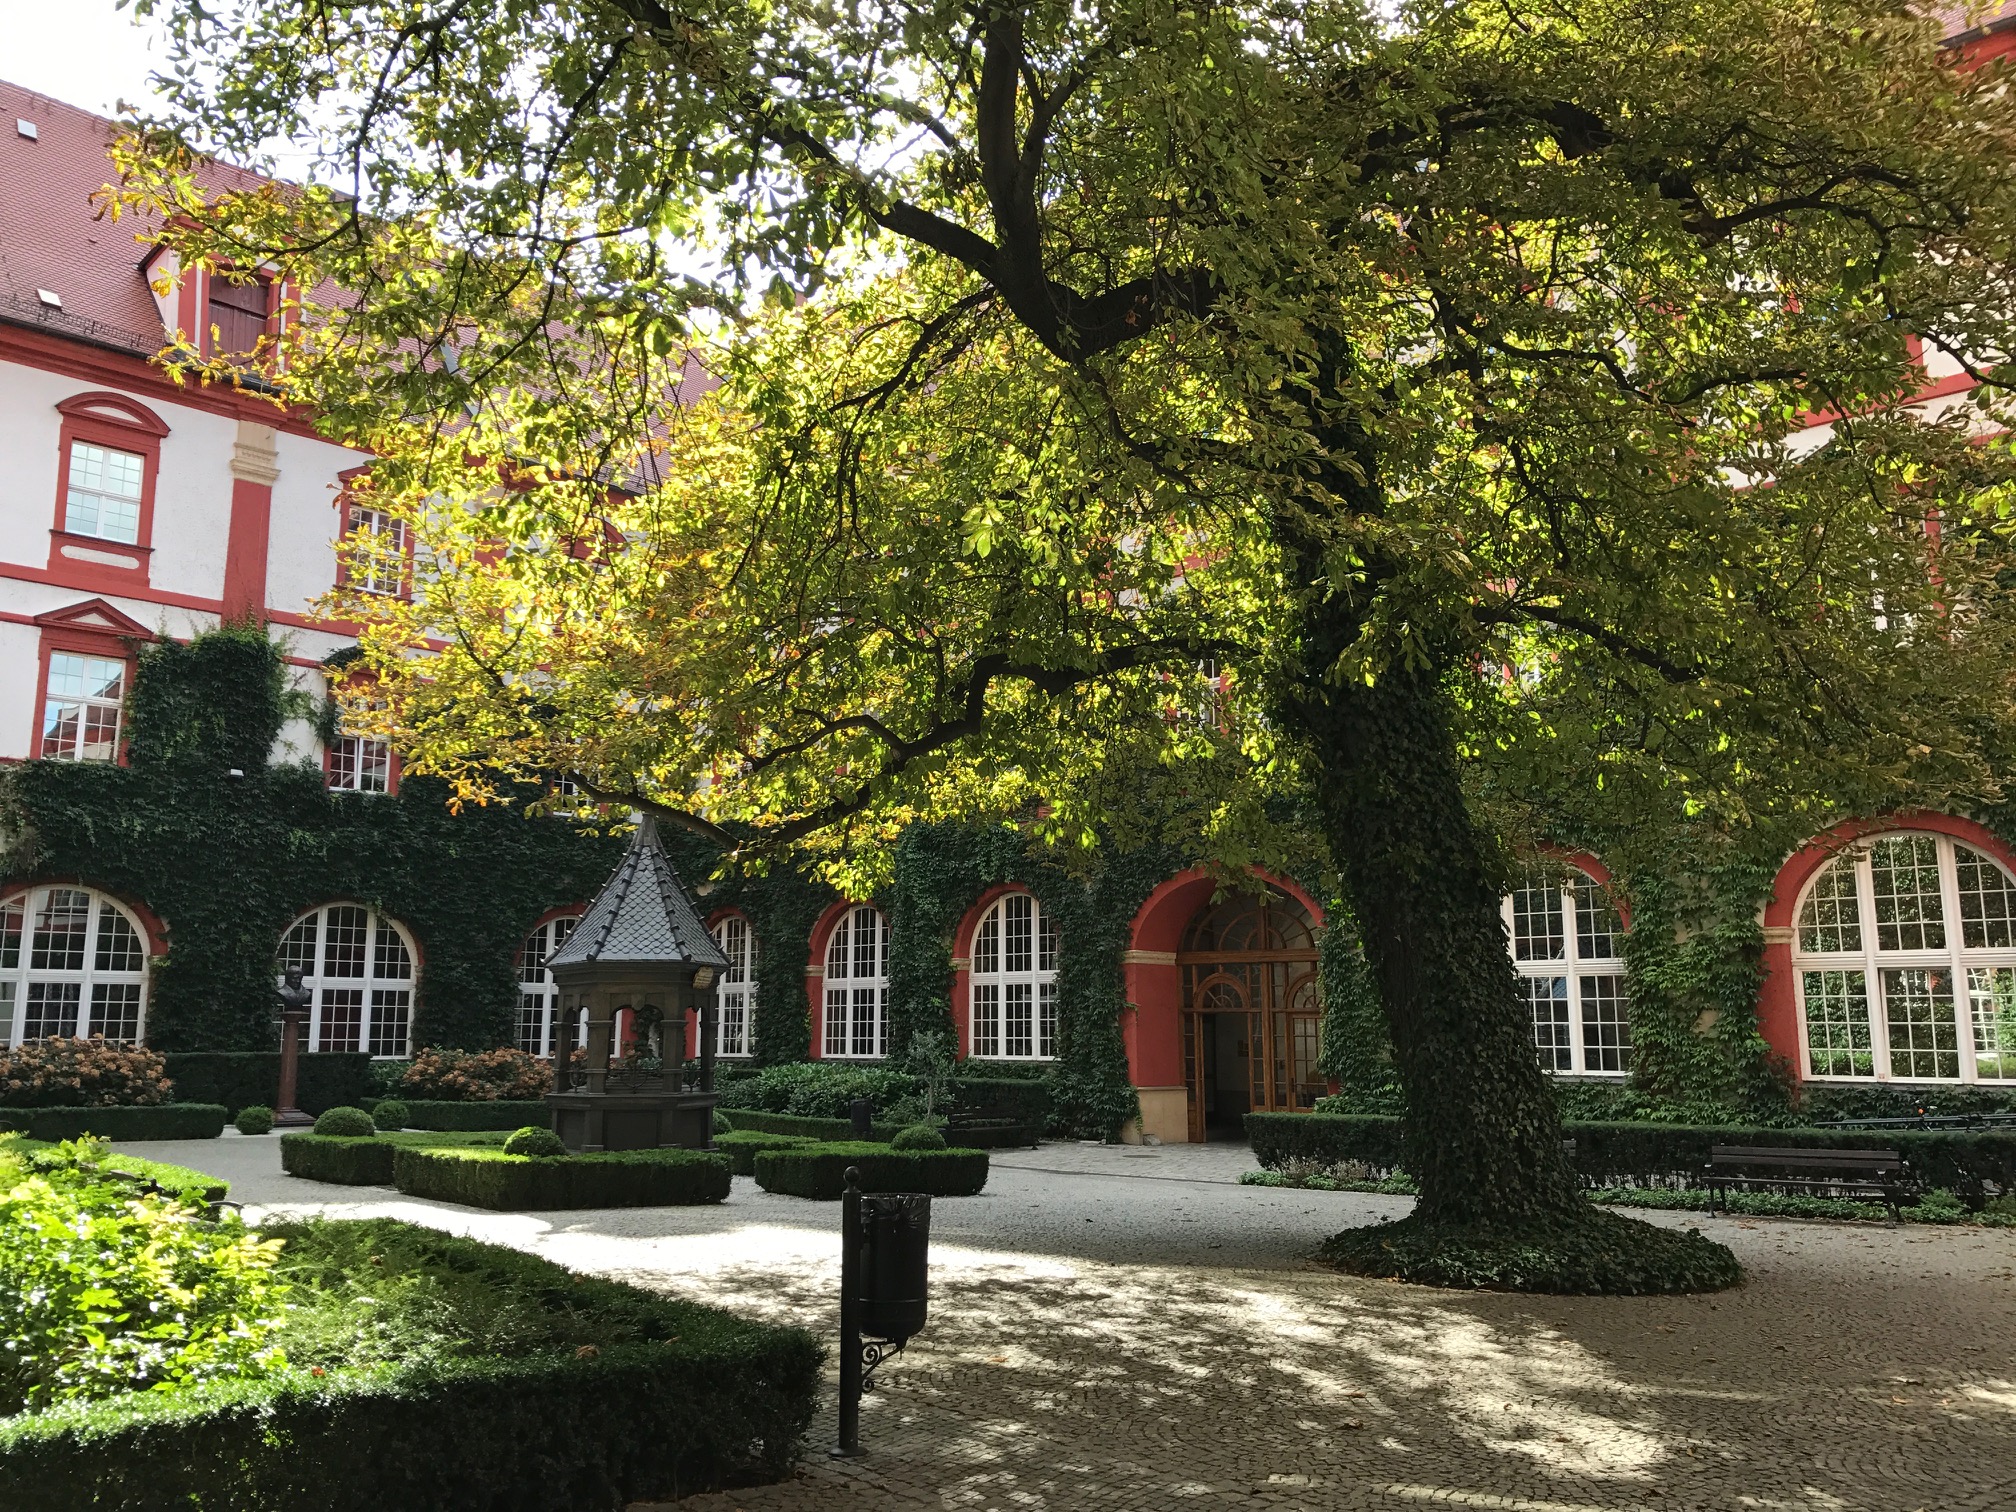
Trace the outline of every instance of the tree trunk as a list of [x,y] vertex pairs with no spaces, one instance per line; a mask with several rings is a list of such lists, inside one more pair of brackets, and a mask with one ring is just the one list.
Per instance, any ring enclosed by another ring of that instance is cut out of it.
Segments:
[[1368,959],[1384,1004],[1407,1101],[1407,1168],[1421,1189],[1417,1215],[1424,1224],[1504,1226],[1587,1217],[1589,1210],[1561,1153],[1559,1117],[1534,1049],[1530,1021],[1507,952],[1497,887],[1464,802],[1443,692],[1433,669],[1393,666],[1373,684],[1311,681],[1286,699],[1320,763],[1319,797],[1328,839],[1344,877]]

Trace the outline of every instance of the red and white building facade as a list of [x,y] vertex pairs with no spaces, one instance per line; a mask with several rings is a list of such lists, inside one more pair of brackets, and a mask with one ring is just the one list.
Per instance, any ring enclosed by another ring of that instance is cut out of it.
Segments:
[[[376,562],[362,568],[384,592],[405,591],[404,544],[386,523],[350,506],[345,479],[366,462],[250,393],[175,383],[155,358],[178,341],[206,353],[249,349],[281,308],[277,291],[148,263],[129,226],[98,218],[92,197],[108,179],[109,121],[0,82],[0,667],[0,759],[121,760],[123,707],[138,643],[254,620],[283,640],[298,686],[319,696],[351,634],[314,607],[339,580],[339,544],[367,532]],[[1766,974],[1758,1011],[1764,1037],[1799,1079],[1821,1084],[2016,1085],[2016,852],[1979,825],[1952,816],[1905,814],[1844,823],[1787,858],[1763,917]],[[1122,955],[1124,1045],[1143,1113],[1135,1135],[1198,1140],[1252,1108],[1306,1109],[1329,1089],[1319,1070],[1318,901],[1287,878],[1270,877],[1267,897],[1214,898],[1213,879],[1195,871],[1166,879],[1138,909]],[[0,897],[0,1047],[49,1034],[144,1035],[148,961],[165,947],[158,920],[85,878],[47,877]],[[1622,960],[1626,928],[1599,857],[1568,856],[1568,878],[1537,881],[1505,901],[1506,934],[1543,1065],[1559,1076],[1621,1081],[1630,1071],[1630,985]],[[1059,927],[1031,890],[1003,886],[977,898],[954,930],[951,998],[960,1054],[990,1062],[1038,1065],[1057,1056]],[[422,964],[405,927],[356,901],[333,899],[302,916],[275,947],[318,994],[313,1048],[407,1054],[406,1017]],[[889,923],[871,902],[837,902],[813,927],[804,992],[815,1058],[877,1060],[888,1049]],[[748,918],[730,911],[708,920],[731,963],[720,990],[720,1055],[750,1054],[756,993],[799,990],[760,975],[764,942]],[[341,737],[328,749],[304,721],[285,730],[275,760],[310,760],[361,802],[397,786],[396,761],[379,745]],[[535,919],[520,958],[519,1046],[551,1054],[556,1002],[544,963],[580,914],[578,904]],[[1968,385],[1956,362],[1925,354],[1927,408],[1965,403]],[[1958,42],[1985,56],[2016,50],[2016,0]]]
[[[344,476],[365,461],[249,392],[176,382],[154,358],[175,343],[204,353],[248,351],[279,316],[280,294],[268,281],[231,282],[148,260],[130,222],[101,218],[93,196],[110,179],[110,121],[0,81],[0,498],[0,759],[123,760],[125,700],[139,646],[158,637],[188,638],[228,622],[262,622],[285,643],[297,686],[318,696],[326,690],[325,659],[355,643],[346,627],[317,616],[315,603],[338,582],[338,540],[359,523],[348,516]],[[164,947],[160,925],[139,905],[98,891],[88,879],[49,878],[0,898],[0,1046],[56,1032],[135,1038],[144,1032],[146,960]],[[305,720],[287,728],[274,759],[319,761],[333,786],[371,794],[396,782],[396,767],[381,744],[344,737],[326,746]],[[339,1015],[332,1015],[331,1048],[348,1048]],[[347,970],[342,950],[315,964]]]

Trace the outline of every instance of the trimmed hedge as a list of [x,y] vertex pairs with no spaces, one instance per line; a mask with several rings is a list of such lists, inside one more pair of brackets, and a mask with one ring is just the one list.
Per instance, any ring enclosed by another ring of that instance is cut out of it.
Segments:
[[[771,1113],[750,1109],[724,1107],[717,1109],[736,1131],[752,1131],[796,1136],[807,1140],[852,1142],[855,1138],[850,1120],[809,1117]],[[873,1139],[886,1144],[904,1125],[878,1122],[871,1125]]]
[[498,1100],[492,1101],[458,1101],[397,1099],[407,1109],[405,1128],[438,1131],[494,1131],[511,1132],[526,1126],[550,1127],[550,1113],[545,1103],[538,1101]]
[[[122,1152],[111,1152],[104,1157],[103,1164],[107,1169],[123,1172],[148,1182],[192,1205],[203,1206],[221,1201],[229,1192],[228,1181],[188,1167],[156,1161]],[[30,1155],[54,1147],[50,1144],[25,1138],[17,1148]]]
[[754,1160],[755,1181],[766,1191],[821,1200],[837,1199],[843,1195],[847,1168],[859,1168],[863,1192],[922,1192],[938,1196],[976,1195],[984,1188],[989,1173],[986,1151],[967,1149],[908,1152],[894,1150],[884,1144],[843,1142],[810,1144],[799,1148],[758,1152]]
[[[567,1270],[535,1257],[453,1236],[429,1234],[444,1274],[548,1290],[559,1307],[616,1314],[635,1331],[634,1343],[510,1358],[487,1353],[371,1369],[337,1369],[320,1378],[295,1370],[267,1380],[225,1380],[182,1391],[135,1393],[108,1401],[70,1405],[0,1421],[0,1505],[12,1512],[269,1512],[282,1506],[340,1512],[590,1512],[789,1476],[816,1406],[823,1351],[805,1331],[767,1325]],[[310,1230],[279,1225],[266,1231],[303,1245]],[[410,1226],[381,1221],[373,1227],[410,1232]]]
[[114,1141],[154,1141],[220,1138],[229,1111],[221,1104],[173,1103],[152,1106],[106,1107],[67,1107],[0,1109],[0,1131],[11,1129],[28,1134],[29,1138],[54,1143],[90,1134]]
[[956,1077],[953,1084],[955,1120],[1002,1121],[1033,1126],[1039,1132],[1047,1126],[1052,1107],[1052,1097],[1048,1081],[977,1075]]
[[[1922,1185],[1976,1195],[1990,1186],[2004,1192],[2016,1190],[2016,1130],[1821,1129],[1580,1122],[1564,1122],[1563,1135],[1576,1141],[1574,1164],[1584,1179],[1597,1184],[1651,1185],[1699,1177],[1715,1144],[1812,1149],[1897,1149]],[[1328,1163],[1355,1160],[1383,1173],[1405,1165],[1401,1119],[1369,1115],[1255,1113],[1246,1116],[1246,1128],[1260,1165],[1275,1170],[1293,1158]]]
[[1001,1120],[969,1121],[963,1115],[954,1117],[944,1129],[948,1139],[966,1148],[990,1149],[1035,1147],[1040,1141],[1044,1126],[1036,1123],[1019,1123]]
[[714,1149],[728,1157],[733,1175],[754,1176],[754,1158],[761,1151],[796,1148],[816,1142],[799,1136],[775,1134],[752,1130],[746,1130],[714,1135]]
[[[164,1060],[177,1097],[186,1101],[223,1104],[233,1113],[246,1106],[273,1105],[277,1093],[280,1056],[277,1051],[165,1053]],[[333,1106],[358,1105],[376,1095],[371,1058],[366,1052],[313,1052],[298,1056],[296,1105],[303,1111],[315,1115]]]
[[392,1154],[396,1146],[384,1139],[370,1136],[356,1138],[321,1135],[306,1131],[283,1134],[280,1141],[282,1170],[289,1175],[332,1184],[389,1186],[393,1184]]
[[542,1211],[575,1209],[696,1205],[723,1201],[731,1189],[731,1166],[724,1156],[696,1150],[662,1149],[593,1153],[550,1158],[511,1156],[494,1147],[395,1146],[392,1177],[399,1190],[413,1196],[500,1211]]

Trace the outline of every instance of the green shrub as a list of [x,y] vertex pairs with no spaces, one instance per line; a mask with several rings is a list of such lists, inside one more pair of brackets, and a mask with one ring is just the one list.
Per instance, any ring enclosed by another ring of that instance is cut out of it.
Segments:
[[217,1223],[199,1222],[193,1209],[171,1198],[149,1196],[105,1168],[103,1146],[83,1140],[43,1152],[29,1161],[35,1173],[0,1195],[0,1339],[0,1414],[217,1378],[251,1378],[278,1367],[281,1360],[269,1339],[280,1317],[284,1289],[270,1275],[279,1245],[259,1240],[232,1216]]
[[541,1211],[571,1209],[693,1205],[723,1201],[732,1186],[728,1159],[708,1152],[678,1149],[603,1152],[536,1159],[478,1147],[404,1146],[394,1151],[393,1182],[407,1195],[502,1211]]
[[[1624,1123],[1567,1122],[1562,1133],[1576,1142],[1574,1165],[1584,1180],[1597,1184],[1653,1185],[1700,1178],[1715,1144],[1816,1149],[1896,1149],[1909,1163],[1914,1177],[1927,1188],[1946,1188],[1976,1200],[1986,1187],[2016,1191],[2016,1130],[1819,1129]],[[1356,1160],[1383,1174],[1404,1165],[1401,1120],[1394,1118],[1256,1112],[1246,1116],[1246,1128],[1261,1166],[1275,1170],[1296,1159],[1328,1164]]]
[[947,1149],[947,1141],[935,1126],[920,1123],[900,1130],[890,1143],[892,1148],[899,1151],[937,1151]]
[[420,1051],[405,1070],[395,1090],[402,1097],[416,1101],[526,1101],[540,1098],[553,1089],[552,1067],[519,1049],[506,1047],[482,1052],[432,1048]]
[[717,1107],[711,1115],[710,1124],[711,1133],[716,1136],[733,1132],[733,1126],[722,1112]]
[[[832,1141],[853,1141],[855,1137],[850,1120],[803,1117],[736,1108],[727,1110],[724,1116],[735,1130],[791,1135],[811,1140]],[[871,1124],[871,1133],[874,1140],[882,1143],[894,1138],[902,1126],[880,1122]]]
[[152,1050],[93,1037],[32,1039],[10,1050],[0,1049],[0,1106],[25,1108],[57,1107],[149,1106],[167,1103],[174,1092],[161,1056]]
[[754,1176],[766,1191],[822,1200],[836,1199],[843,1194],[848,1167],[859,1168],[863,1192],[922,1192],[940,1196],[975,1195],[983,1189],[988,1175],[988,1155],[981,1150],[898,1151],[885,1144],[845,1143],[817,1143],[794,1149],[763,1151],[754,1156]]
[[549,1111],[544,1101],[512,1100],[467,1101],[402,1100],[406,1109],[405,1128],[441,1131],[496,1131],[509,1132],[528,1125],[550,1123]]
[[49,1107],[29,1109],[0,1110],[0,1132],[9,1129],[28,1134],[32,1139],[52,1143],[89,1136],[118,1141],[147,1141],[220,1138],[228,1112],[222,1105],[170,1103],[157,1105],[125,1107]]
[[288,1175],[332,1184],[389,1186],[393,1184],[393,1151],[396,1147],[390,1140],[368,1137],[331,1136],[320,1133],[298,1132],[281,1135],[281,1166]]
[[563,1156],[568,1153],[567,1146],[553,1130],[538,1126],[526,1126],[508,1136],[502,1147],[504,1154],[537,1158]]
[[274,1128],[276,1114],[272,1108],[261,1106],[248,1106],[239,1110],[235,1120],[235,1128],[241,1135],[255,1136],[267,1134]]
[[816,1142],[799,1136],[775,1134],[751,1130],[717,1134],[714,1138],[715,1149],[728,1157],[733,1175],[754,1176],[754,1158],[760,1151],[793,1148]]
[[136,1189],[152,1188],[191,1207],[205,1208],[229,1195],[229,1182],[184,1166],[151,1160],[125,1152],[113,1152],[103,1140],[90,1139],[67,1145],[38,1142],[17,1134],[0,1134],[0,1191],[6,1190],[12,1176],[16,1179],[39,1171],[59,1171],[77,1166],[86,1159],[94,1160],[103,1170],[123,1173],[134,1181]]
[[1052,1095],[1047,1081],[1000,1076],[996,1067],[989,1065],[985,1074],[958,1077],[953,1083],[953,1115],[956,1120],[996,1120],[1033,1126],[1039,1131],[1046,1127],[1051,1113]]
[[720,1088],[720,1106],[804,1118],[847,1119],[850,1102],[857,1097],[867,1097],[880,1112],[917,1090],[916,1078],[882,1067],[832,1062],[802,1062],[765,1067],[754,1076],[742,1078]]
[[393,1098],[379,1100],[371,1111],[372,1122],[379,1130],[396,1131],[406,1128],[411,1115],[409,1106],[402,1100]]
[[[168,1052],[163,1058],[178,1101],[222,1104],[232,1112],[248,1106],[273,1104],[277,1093],[280,1059],[278,1051],[233,1051],[229,1052]],[[379,1095],[372,1077],[374,1063],[367,1052],[309,1052],[298,1056],[296,1106],[311,1115],[339,1105],[359,1105]]]
[[297,1367],[263,1380],[221,1381],[171,1393],[141,1393],[0,1423],[0,1505],[13,1512],[155,1512],[266,1512],[295,1505],[325,1512],[589,1512],[789,1475],[816,1404],[822,1351],[806,1332],[751,1323],[706,1307],[592,1277],[510,1250],[383,1220],[279,1226],[283,1270],[298,1302],[283,1336]]
[[316,1119],[312,1132],[325,1137],[344,1138],[360,1138],[373,1136],[377,1131],[374,1120],[360,1108],[340,1107],[326,1111]]

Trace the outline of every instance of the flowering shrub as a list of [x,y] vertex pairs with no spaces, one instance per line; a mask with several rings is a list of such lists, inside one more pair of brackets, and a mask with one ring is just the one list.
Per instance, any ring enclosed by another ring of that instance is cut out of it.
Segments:
[[478,1052],[436,1049],[420,1050],[400,1081],[398,1091],[403,1098],[421,1100],[469,1101],[538,1100],[551,1090],[552,1074],[549,1065],[514,1047]]
[[10,1051],[0,1051],[0,1106],[25,1107],[158,1105],[169,1101],[173,1090],[161,1055],[145,1048],[112,1043],[95,1036],[89,1039],[55,1038],[30,1041]]
[[103,1143],[80,1139],[34,1159],[31,1173],[0,1148],[0,1394],[0,1414],[45,1407],[55,1402],[167,1387],[213,1378],[258,1376],[286,1363],[270,1337],[283,1318],[286,1287],[272,1274],[280,1243],[261,1240],[232,1216],[219,1223],[199,1222],[194,1210],[172,1199],[144,1195],[102,1168]]

